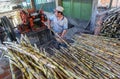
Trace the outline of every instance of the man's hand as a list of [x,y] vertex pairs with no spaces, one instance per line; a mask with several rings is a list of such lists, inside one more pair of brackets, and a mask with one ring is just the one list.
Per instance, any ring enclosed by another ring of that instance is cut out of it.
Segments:
[[48,20],[48,25],[47,23],[48,29],[52,29],[51,28],[50,24],[51,26],[51,22],[52,21]]
[[51,27],[52,26],[48,25],[48,29],[51,29]]
[[63,30],[62,35],[61,33],[61,38],[64,38],[65,34],[66,34],[67,30]]
[[64,35],[61,35],[61,38],[64,38]]

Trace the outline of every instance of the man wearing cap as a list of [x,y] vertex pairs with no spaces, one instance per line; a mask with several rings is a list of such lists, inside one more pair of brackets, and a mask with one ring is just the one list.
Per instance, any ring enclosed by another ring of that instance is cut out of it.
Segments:
[[[60,6],[56,7],[54,15],[49,18],[48,25],[49,30],[51,27],[52,27],[53,31],[63,38],[64,38],[65,35],[67,31],[68,27],[68,22],[67,18],[63,15],[63,12],[64,8]],[[52,25],[51,24],[52,22]]]

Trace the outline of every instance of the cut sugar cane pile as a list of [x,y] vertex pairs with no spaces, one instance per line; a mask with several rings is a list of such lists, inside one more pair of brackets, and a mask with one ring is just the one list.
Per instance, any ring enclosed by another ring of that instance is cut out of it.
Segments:
[[113,39],[105,37],[100,36],[86,35],[82,34],[84,35],[78,36],[74,36],[73,40],[75,40],[75,43],[71,44],[73,45],[66,48],[62,48],[62,46],[60,50],[54,49],[56,48],[51,48],[55,53],[54,55],[49,57],[49,53],[48,53],[44,50],[40,50],[40,51],[36,48],[31,46],[28,40],[27,42],[25,37],[22,39],[20,44],[5,42],[6,46],[2,46],[1,48],[3,50],[2,48],[6,48],[8,49],[8,53],[5,53],[4,56],[8,57],[13,65],[18,67],[22,72],[23,76],[24,79],[111,79],[119,79],[120,77],[120,41]]
[[103,26],[101,30],[101,35],[109,37],[116,38],[120,39],[120,8],[116,10],[109,13],[108,16],[107,15],[102,25]]

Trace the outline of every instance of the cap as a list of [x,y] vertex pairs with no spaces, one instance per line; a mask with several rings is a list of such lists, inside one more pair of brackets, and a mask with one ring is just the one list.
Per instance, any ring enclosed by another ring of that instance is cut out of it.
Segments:
[[62,12],[63,12],[64,8],[62,6],[58,6],[58,8],[57,6],[55,10]]

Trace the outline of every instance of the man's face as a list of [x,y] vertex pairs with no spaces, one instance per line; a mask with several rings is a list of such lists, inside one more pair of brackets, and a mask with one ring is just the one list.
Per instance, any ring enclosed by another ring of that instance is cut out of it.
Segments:
[[56,12],[54,12],[56,17],[59,17],[60,13],[59,14],[57,10],[54,11]]

